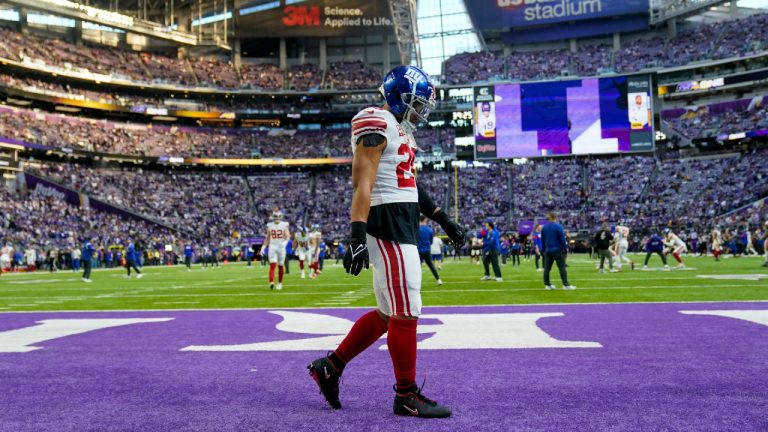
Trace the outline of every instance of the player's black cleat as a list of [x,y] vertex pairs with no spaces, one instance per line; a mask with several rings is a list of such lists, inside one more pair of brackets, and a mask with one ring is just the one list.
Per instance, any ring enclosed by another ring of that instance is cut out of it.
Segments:
[[339,398],[339,383],[342,375],[342,371],[337,370],[327,357],[323,357],[314,361],[308,365],[309,374],[315,381],[319,387],[321,392],[330,406],[334,409],[340,409],[341,405]]
[[394,401],[394,413],[398,415],[427,418],[446,418],[451,416],[452,412],[451,408],[441,405],[434,401],[422,395],[421,390],[414,384],[412,388],[405,392],[399,391],[394,387],[396,393]]

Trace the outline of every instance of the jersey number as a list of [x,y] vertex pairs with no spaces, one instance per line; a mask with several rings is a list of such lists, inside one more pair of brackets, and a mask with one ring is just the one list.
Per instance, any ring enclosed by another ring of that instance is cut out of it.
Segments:
[[274,239],[282,239],[283,237],[283,230],[272,230],[271,233],[271,238]]
[[398,164],[396,169],[397,175],[398,188],[415,188],[416,184],[412,166],[415,160],[415,156],[412,148],[407,144],[401,144],[398,150],[398,155],[407,155],[407,160]]

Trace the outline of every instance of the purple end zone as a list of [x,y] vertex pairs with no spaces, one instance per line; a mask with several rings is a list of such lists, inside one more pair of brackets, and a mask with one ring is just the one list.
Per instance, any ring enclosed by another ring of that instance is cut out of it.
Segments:
[[[186,430],[353,431],[394,430],[434,431],[543,430],[768,430],[768,326],[747,320],[707,315],[685,315],[679,311],[733,310],[768,310],[768,303],[714,303],[706,304],[648,304],[426,308],[426,314],[469,314],[560,313],[564,316],[539,319],[538,328],[560,341],[592,341],[602,346],[594,348],[465,349],[419,350],[418,379],[427,378],[424,394],[454,408],[451,419],[429,420],[395,417],[392,413],[393,375],[388,352],[379,349],[384,339],[348,365],[341,387],[342,411],[330,411],[304,367],[323,351],[239,352],[180,351],[191,345],[232,345],[323,336],[289,333],[276,329],[282,318],[265,310],[0,314],[0,332],[29,327],[44,319],[169,318],[173,321],[135,324],[98,330],[32,344],[43,348],[25,353],[0,353],[0,431],[44,430],[71,431],[139,430],[146,431]],[[366,311],[361,309],[300,311],[354,319]],[[423,324],[440,324],[432,318]],[[421,341],[432,335],[420,334]]]

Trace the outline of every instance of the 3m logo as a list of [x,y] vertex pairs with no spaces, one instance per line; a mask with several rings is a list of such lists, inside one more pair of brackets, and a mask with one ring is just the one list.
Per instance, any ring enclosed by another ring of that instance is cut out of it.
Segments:
[[318,6],[307,7],[289,6],[284,8],[284,17],[281,19],[286,26],[320,26],[320,10]]

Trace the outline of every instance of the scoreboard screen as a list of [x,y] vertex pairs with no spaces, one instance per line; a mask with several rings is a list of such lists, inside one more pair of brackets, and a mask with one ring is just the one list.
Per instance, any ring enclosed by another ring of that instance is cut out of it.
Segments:
[[475,126],[475,158],[486,159],[649,151],[654,148],[654,133],[651,82],[649,76],[615,76],[615,77],[499,85],[476,87],[474,104]]

